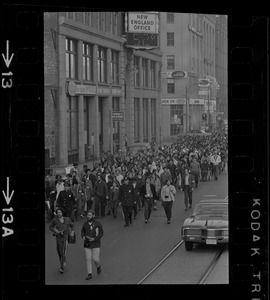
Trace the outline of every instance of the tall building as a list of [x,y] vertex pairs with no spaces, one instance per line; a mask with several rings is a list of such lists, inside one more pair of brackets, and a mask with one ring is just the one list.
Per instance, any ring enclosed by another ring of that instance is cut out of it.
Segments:
[[210,95],[200,95],[198,84],[198,79],[207,78],[212,82],[216,82],[215,73],[215,15],[207,15],[182,13],[160,12],[160,46],[163,54],[162,61],[162,71],[161,75],[162,87],[161,103],[162,105],[162,135],[164,139],[181,133],[185,133],[193,129],[198,129],[205,124],[202,115],[207,112],[213,125],[215,122],[215,99]]
[[218,122],[228,119],[228,114],[227,110],[228,102],[228,65],[227,67],[228,61],[228,48],[227,25],[227,15],[217,15],[216,18],[216,23],[215,30],[216,40],[215,38],[216,43],[215,48],[216,46],[216,77],[219,84],[219,89],[217,95],[217,110],[218,114],[217,118]]
[[83,163],[93,158],[99,158],[102,152],[114,152],[134,143],[155,141],[159,143],[160,133],[160,127],[158,115],[160,114],[160,84],[159,77],[161,62],[161,52],[157,49],[144,51],[126,47],[126,42],[124,28],[124,13],[118,12],[49,12],[44,14],[44,30],[45,122],[45,142],[46,166],[57,165],[65,166],[74,162]]

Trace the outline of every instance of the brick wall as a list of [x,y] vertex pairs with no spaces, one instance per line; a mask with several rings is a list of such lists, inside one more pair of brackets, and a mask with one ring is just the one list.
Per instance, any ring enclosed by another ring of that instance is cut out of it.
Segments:
[[[58,150],[56,141],[58,133],[57,115],[58,91],[58,69],[57,42],[58,38],[57,33],[57,13],[44,13],[44,87],[44,100],[45,122],[45,131],[44,129],[45,137],[45,148],[50,149],[50,153],[53,154],[53,151],[56,154]],[[52,157],[50,160],[50,164],[56,164],[55,159]]]

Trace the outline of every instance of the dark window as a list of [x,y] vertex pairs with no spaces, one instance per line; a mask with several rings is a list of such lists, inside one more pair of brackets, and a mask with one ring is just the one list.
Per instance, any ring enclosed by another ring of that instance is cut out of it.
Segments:
[[68,78],[75,79],[77,75],[77,50],[76,43],[75,41],[70,39],[66,39],[66,77]]
[[93,81],[93,46],[85,43],[83,43],[83,80]]
[[140,77],[139,62],[139,58],[138,56],[134,56],[134,86],[138,86],[136,87],[140,86]]
[[106,83],[107,81],[107,59],[106,55],[107,53],[105,48],[99,47],[98,46],[97,54],[98,72],[98,81],[101,82]]
[[167,69],[175,69],[175,56],[173,55],[167,55]]
[[143,98],[143,142],[148,142],[148,100],[147,98]]
[[175,92],[175,84],[173,83],[167,83],[167,93],[170,94],[174,94]]
[[112,83],[120,84],[119,83],[119,52],[117,51],[112,50],[111,53],[111,75]]
[[148,87],[148,63],[147,59],[144,59],[143,57],[142,62],[142,74],[143,78],[142,79],[143,83],[143,87]]
[[174,46],[174,32],[167,32],[167,46]]
[[156,88],[156,63],[155,61],[151,61],[150,64],[150,87],[152,88]]
[[152,141],[156,142],[156,114],[157,116],[156,107],[156,103],[157,103],[156,99],[152,98],[154,99],[151,99],[151,137]]
[[171,112],[170,113],[170,133],[171,135],[175,135],[183,132],[183,106],[181,105],[171,105],[170,108]]
[[140,140],[140,99],[138,98],[134,98],[134,143],[138,143]]
[[174,22],[174,13],[167,13],[167,24],[173,24]]

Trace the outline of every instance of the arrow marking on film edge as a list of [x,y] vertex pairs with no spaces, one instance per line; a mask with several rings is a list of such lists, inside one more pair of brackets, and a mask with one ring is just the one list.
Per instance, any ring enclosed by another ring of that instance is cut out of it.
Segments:
[[9,177],[7,177],[7,191],[6,195],[5,193],[2,189],[2,192],[6,201],[6,202],[8,206],[10,202],[14,193],[14,189],[11,194],[10,196],[9,193]]
[[2,55],[7,68],[9,68],[9,66],[11,62],[14,55],[14,54],[13,52],[10,58],[9,57],[9,40],[7,40],[6,43],[6,58],[2,52]]

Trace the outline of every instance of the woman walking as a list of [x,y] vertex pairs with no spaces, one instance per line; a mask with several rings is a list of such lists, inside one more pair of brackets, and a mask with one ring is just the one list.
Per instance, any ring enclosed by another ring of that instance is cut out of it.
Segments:
[[64,272],[64,268],[67,262],[66,260],[68,243],[68,237],[69,233],[72,237],[74,234],[74,225],[70,218],[68,217],[64,217],[63,214],[64,210],[61,208],[57,208],[56,210],[56,214],[57,214],[52,221],[49,227],[49,229],[53,232],[56,237],[56,241],[57,251],[59,257],[60,263],[60,268],[59,272],[62,274]]
[[172,207],[173,203],[175,200],[176,190],[174,186],[174,185],[171,184],[171,180],[169,178],[166,182],[166,185],[164,185],[161,191],[161,196],[162,204],[164,208],[166,215],[167,219],[167,223],[170,224],[172,213]]

